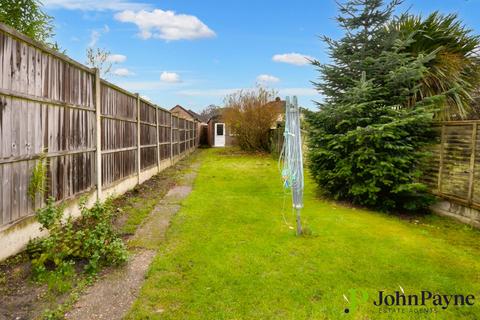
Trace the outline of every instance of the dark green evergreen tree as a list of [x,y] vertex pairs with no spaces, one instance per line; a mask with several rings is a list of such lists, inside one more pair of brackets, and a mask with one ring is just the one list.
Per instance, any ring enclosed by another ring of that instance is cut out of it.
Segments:
[[376,71],[371,69],[372,58],[377,57],[380,53],[393,45],[391,35],[384,26],[389,21],[394,10],[401,0],[394,0],[385,7],[382,0],[351,0],[344,4],[338,3],[340,14],[336,19],[339,25],[345,32],[344,37],[339,40],[335,40],[327,36],[322,37],[328,48],[331,64],[323,64],[317,61],[312,62],[319,69],[321,81],[314,83],[319,91],[324,95],[325,103],[335,103],[340,102],[346,90],[355,85],[356,82],[365,71],[367,79],[371,79]]
[[385,27],[399,1],[395,0],[386,6],[379,0],[352,0],[340,6],[340,16],[336,19],[345,31],[345,36],[338,41],[323,37],[329,47],[332,64],[313,63],[320,72],[320,81],[315,84],[325,101],[319,103],[320,111],[309,116],[309,165],[314,178],[325,192],[337,198],[387,211],[397,209],[413,210],[425,207],[432,199],[427,192],[426,186],[419,181],[422,171],[422,164],[427,153],[423,151],[432,138],[431,121],[435,107],[443,96],[436,96],[420,101],[411,102],[419,88],[418,84],[426,72],[425,64],[433,58],[435,54],[414,56],[402,50],[412,41],[412,37],[401,38],[396,34],[387,31]]

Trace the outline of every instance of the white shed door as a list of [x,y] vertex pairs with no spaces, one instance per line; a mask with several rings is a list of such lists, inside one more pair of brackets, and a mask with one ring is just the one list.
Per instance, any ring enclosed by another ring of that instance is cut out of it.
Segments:
[[225,124],[223,123],[215,123],[214,142],[214,146],[217,147],[225,147]]

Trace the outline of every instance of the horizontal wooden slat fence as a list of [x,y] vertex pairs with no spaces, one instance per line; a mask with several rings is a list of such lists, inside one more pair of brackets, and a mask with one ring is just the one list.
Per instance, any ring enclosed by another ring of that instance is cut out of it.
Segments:
[[438,140],[433,149],[433,158],[429,162],[429,168],[425,175],[424,180],[429,186],[433,193],[443,198],[452,200],[468,207],[480,209],[480,130],[478,130],[480,121],[447,121],[442,122],[435,126],[438,133]]
[[58,201],[75,198],[82,194],[95,191],[100,199],[103,190],[115,185],[125,179],[137,176],[140,183],[140,173],[157,168],[159,170],[195,148],[196,126],[192,121],[177,118],[169,112],[138,96],[101,79],[97,71],[89,68],[32,40],[0,23],[0,230],[17,221],[34,213],[45,202],[40,197],[31,202],[27,194],[32,171],[41,155],[45,155],[47,159],[47,193]]

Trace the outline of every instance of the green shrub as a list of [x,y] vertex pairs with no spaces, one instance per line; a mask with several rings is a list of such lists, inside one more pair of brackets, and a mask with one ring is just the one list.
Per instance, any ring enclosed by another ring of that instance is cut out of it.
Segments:
[[[431,118],[423,109],[407,110],[397,110],[387,107],[375,110],[378,121],[373,121],[374,115],[368,111],[369,105],[356,105],[356,111],[364,114],[362,120],[369,123],[362,126],[356,126],[346,129],[354,120],[349,118],[350,112],[346,111],[341,114],[342,110],[327,110],[309,119],[314,126],[331,126],[331,130],[318,130],[310,135],[310,143],[309,166],[314,178],[325,192],[337,199],[346,200],[362,205],[385,211],[396,210],[404,210],[413,211],[422,209],[431,204],[433,197],[429,194],[426,186],[419,182],[422,172],[422,165],[428,157],[428,153],[423,151],[428,142],[431,134],[430,123]],[[332,123],[332,113],[342,119],[341,123]]]
[[84,270],[91,275],[97,272],[102,265],[118,265],[126,262],[128,257],[127,250],[123,242],[113,230],[111,222],[114,211],[109,201],[103,204],[97,202],[91,209],[87,208],[83,200],[80,205],[81,215],[75,222],[71,216],[63,220],[63,208],[54,204],[54,198],[49,198],[45,207],[38,210],[36,214],[38,220],[44,229],[48,230],[49,236],[42,239],[36,239],[30,242],[27,249],[31,257],[34,274],[37,278],[49,271],[62,272],[62,270],[69,271],[72,264],[79,261],[85,262]]
[[315,180],[324,191],[335,198],[386,211],[395,210],[417,210],[427,207],[433,199],[420,179],[428,153],[424,151],[433,140],[432,117],[445,100],[445,95],[431,96],[422,100],[416,98],[419,91],[419,82],[426,76],[428,64],[435,57],[435,53],[413,55],[404,49],[414,42],[413,33],[402,38],[384,28],[400,1],[394,0],[384,7],[381,1],[372,0],[350,1],[339,5],[341,13],[337,20],[346,31],[345,36],[338,40],[325,38],[333,64],[314,62],[320,73],[320,80],[315,86],[324,96],[324,101],[319,103],[320,111],[308,115],[309,166]]

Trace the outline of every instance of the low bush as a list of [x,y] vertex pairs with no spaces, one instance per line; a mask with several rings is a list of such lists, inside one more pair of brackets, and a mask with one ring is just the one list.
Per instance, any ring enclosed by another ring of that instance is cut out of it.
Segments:
[[259,87],[252,90],[241,90],[229,95],[225,99],[225,107],[223,116],[230,130],[230,134],[235,134],[236,140],[240,148],[245,151],[259,152],[270,152],[270,133],[271,127],[275,124],[279,114],[283,112],[283,102],[275,99],[275,92]]
[[110,200],[104,203],[97,202],[92,208],[87,208],[84,200],[80,203],[81,216],[75,221],[70,217],[63,219],[63,207],[56,205],[53,198],[49,198],[45,207],[38,210],[36,214],[38,220],[44,229],[48,230],[49,236],[42,239],[38,238],[31,241],[28,246],[27,250],[31,258],[34,276],[38,278],[50,271],[60,272],[64,271],[68,273],[76,262],[84,263],[84,269],[89,275],[97,272],[102,265],[118,265],[126,262],[128,255],[127,249],[122,240],[112,228],[112,220],[114,213]]

